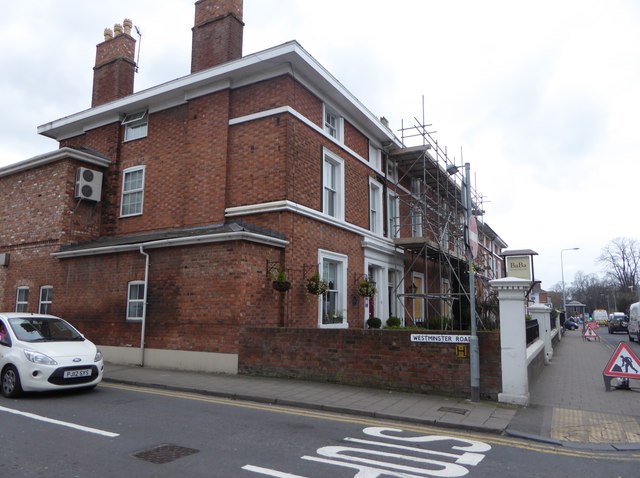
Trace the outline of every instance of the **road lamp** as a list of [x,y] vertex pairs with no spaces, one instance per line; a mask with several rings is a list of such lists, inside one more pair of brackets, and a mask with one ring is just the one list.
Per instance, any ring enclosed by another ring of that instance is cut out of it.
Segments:
[[[471,327],[470,346],[470,368],[471,402],[478,402],[480,393],[479,343],[477,333],[476,307],[475,300],[475,283],[473,261],[473,253],[471,245],[470,230],[469,231],[473,209],[471,194],[470,169],[470,163],[464,163],[465,171],[464,185],[465,191],[465,226],[467,231],[466,238],[466,247],[468,264],[469,284],[470,320]],[[453,164],[451,164],[446,167],[447,174],[452,175],[458,173],[458,167]]]
[[566,319],[566,299],[565,284],[564,279],[563,258],[563,254],[565,251],[578,250],[579,250],[578,246],[573,248],[569,248],[563,249],[561,251],[561,270],[562,282],[563,304],[563,312],[565,315],[565,321]]

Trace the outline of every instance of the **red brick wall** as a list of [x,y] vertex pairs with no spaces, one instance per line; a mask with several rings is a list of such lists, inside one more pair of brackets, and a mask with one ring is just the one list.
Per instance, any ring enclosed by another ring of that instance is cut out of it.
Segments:
[[[237,353],[239,332],[243,326],[278,326],[281,321],[281,307],[284,296],[272,288],[271,279],[266,276],[266,259],[277,261],[281,252],[262,244],[234,241],[230,242],[147,250],[150,257],[146,336],[146,346],[153,348],[229,353]],[[58,250],[58,244],[38,244],[12,251],[10,267],[0,269],[0,284],[6,279],[2,310],[15,310],[15,285],[28,286],[30,290],[29,312],[37,312],[39,288],[44,285],[53,286],[52,312],[69,320],[91,339],[102,345],[139,347],[141,323],[126,320],[127,290],[129,281],[144,280],[145,257],[137,251],[107,255],[62,259],[55,259],[49,254]]]
[[135,70],[135,63],[134,58],[136,41],[130,35],[120,34],[99,44],[96,51],[96,60],[94,72],[92,99],[92,107],[98,106],[133,93]]
[[243,33],[242,10],[243,12],[242,0],[227,0],[221,1],[201,0],[196,3],[196,9],[192,40],[192,55],[191,72],[197,72],[228,61],[241,58],[242,54]]
[[[150,115],[147,137],[122,143],[116,147],[122,136],[122,126],[114,124],[99,128],[81,136],[61,142],[61,146],[79,147],[84,146],[93,148],[112,158],[113,164],[106,173],[103,201],[102,235],[117,235],[178,227],[224,222],[225,194],[227,179],[227,158],[229,91],[223,91],[190,101],[188,105],[176,107]],[[138,165],[145,165],[144,214],[120,219],[120,211],[123,170]]]
[[344,124],[344,144],[359,155],[361,157],[367,160],[369,159],[369,139],[364,135],[345,119]]
[[[403,331],[350,329],[346,330],[289,329],[274,328],[247,328],[241,335],[240,345],[239,370],[241,374],[307,379],[421,392],[432,392],[464,397],[470,393],[470,373],[469,358],[460,358],[455,355],[455,345],[411,342],[410,335],[415,332]],[[481,333],[479,334],[481,363],[480,370],[480,393],[483,398],[496,399],[501,389],[501,370],[499,333]]]
[[0,243],[3,246],[61,239],[68,225],[68,213],[74,187],[73,178],[74,171],[70,162],[60,162],[33,169],[27,170],[10,176],[0,177]]

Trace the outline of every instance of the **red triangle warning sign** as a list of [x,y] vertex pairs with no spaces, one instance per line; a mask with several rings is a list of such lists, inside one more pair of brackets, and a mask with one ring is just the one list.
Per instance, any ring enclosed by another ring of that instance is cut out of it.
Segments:
[[640,360],[625,342],[620,342],[604,370],[603,375],[607,376],[640,379]]
[[584,340],[589,341],[593,339],[597,341],[601,340],[599,335],[595,330],[591,328],[587,328],[583,335]]

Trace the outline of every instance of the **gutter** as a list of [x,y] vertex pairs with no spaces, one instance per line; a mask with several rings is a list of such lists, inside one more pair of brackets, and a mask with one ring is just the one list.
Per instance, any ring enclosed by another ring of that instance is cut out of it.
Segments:
[[141,330],[140,349],[141,353],[140,360],[140,366],[144,367],[145,340],[146,318],[147,298],[148,288],[148,284],[149,264],[150,258],[149,254],[144,252],[142,243],[139,248],[139,253],[145,256],[145,262],[144,285],[143,305],[142,318]]
[[176,247],[195,244],[225,242],[238,240],[242,240],[260,243],[272,246],[284,248],[288,245],[288,241],[246,231],[244,232],[233,232],[174,238],[154,241],[141,242],[129,244],[99,247],[51,253],[51,256],[60,259],[107,254],[140,250],[143,248],[148,249],[170,247]]

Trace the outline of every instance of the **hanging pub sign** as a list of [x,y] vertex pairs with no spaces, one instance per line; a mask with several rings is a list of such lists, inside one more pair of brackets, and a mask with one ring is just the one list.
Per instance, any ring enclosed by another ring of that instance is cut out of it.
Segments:
[[510,277],[528,280],[529,281],[535,281],[535,278],[533,262],[533,256],[538,254],[534,251],[529,249],[518,250],[504,251],[499,255],[503,257],[504,263],[504,269],[506,277]]
[[531,256],[510,256],[506,258],[507,277],[514,277],[529,280],[531,280]]

